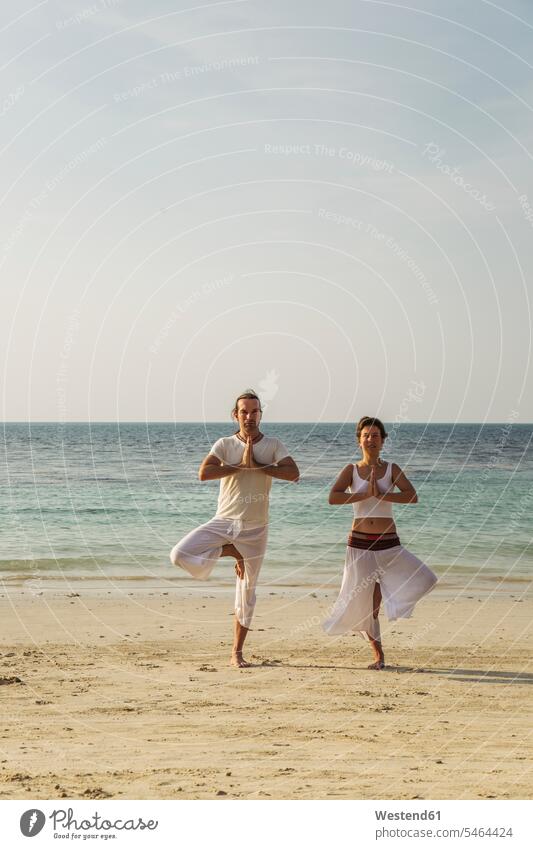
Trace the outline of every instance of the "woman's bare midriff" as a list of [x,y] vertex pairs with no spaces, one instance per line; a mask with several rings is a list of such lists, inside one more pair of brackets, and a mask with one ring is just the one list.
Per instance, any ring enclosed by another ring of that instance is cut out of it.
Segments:
[[354,519],[352,526],[352,530],[364,533],[378,534],[385,533],[396,533],[396,528],[393,520],[384,517],[371,519],[367,518],[361,519]]

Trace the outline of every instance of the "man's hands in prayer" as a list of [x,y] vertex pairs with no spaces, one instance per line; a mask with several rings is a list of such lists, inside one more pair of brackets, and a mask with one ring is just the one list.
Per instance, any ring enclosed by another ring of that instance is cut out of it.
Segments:
[[260,471],[269,476],[283,480],[292,481],[297,481],[299,477],[299,472],[297,467],[292,458],[287,458],[279,464],[265,464],[256,462],[253,455],[253,442],[250,435],[246,442],[240,466],[234,467],[239,472],[252,470],[256,471]]
[[258,464],[255,460],[253,456],[253,441],[251,436],[248,436],[245,446],[242,460],[239,469],[258,469],[262,468],[262,464]]

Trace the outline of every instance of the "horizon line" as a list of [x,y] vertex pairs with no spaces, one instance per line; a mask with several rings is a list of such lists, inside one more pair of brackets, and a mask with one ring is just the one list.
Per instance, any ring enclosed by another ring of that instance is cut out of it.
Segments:
[[[225,425],[234,423],[227,420],[125,420],[71,420],[67,421],[53,420],[37,420],[2,420],[0,424],[46,424],[61,425],[84,424],[88,425],[105,424],[211,424]],[[533,425],[533,422],[518,422],[506,420],[488,421],[431,421],[421,420],[419,421],[406,421],[398,423],[399,427],[424,424],[429,425],[497,425],[501,424],[520,425]],[[266,423],[270,425],[299,424],[326,425],[335,425],[358,424],[355,420],[336,421],[296,420],[270,420]],[[387,424],[394,424],[393,420],[382,419]]]

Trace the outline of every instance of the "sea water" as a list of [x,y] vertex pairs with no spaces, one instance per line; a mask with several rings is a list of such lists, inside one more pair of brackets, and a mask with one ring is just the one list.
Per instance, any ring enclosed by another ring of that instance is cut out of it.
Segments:
[[[199,482],[198,466],[216,439],[236,431],[231,422],[208,423],[7,423],[2,426],[2,454],[0,490],[0,575],[5,585],[54,579],[148,579],[161,585],[191,578],[169,563],[169,550],[183,535],[215,514],[219,482]],[[438,573],[458,580],[531,577],[533,560],[532,515],[533,507],[533,425],[513,424],[405,424],[390,426],[382,457],[400,464],[417,489],[419,503],[394,507],[400,541]],[[301,477],[298,485],[274,480],[271,494],[269,543],[261,580],[291,585],[338,582],[344,559],[346,538],[351,525],[352,507],[328,505],[329,488],[344,465],[360,458],[352,424],[264,423],[261,428],[268,435],[280,437],[300,467]],[[223,560],[213,578],[232,580],[231,562]]]

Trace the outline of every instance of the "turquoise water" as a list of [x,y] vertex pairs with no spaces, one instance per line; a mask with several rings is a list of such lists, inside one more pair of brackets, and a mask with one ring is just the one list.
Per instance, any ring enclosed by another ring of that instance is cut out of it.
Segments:
[[[215,514],[218,483],[199,483],[196,468],[216,438],[235,431],[230,422],[201,424],[115,423],[105,424],[10,423],[3,425],[0,491],[0,576],[6,582],[57,577],[155,578],[174,581],[181,573],[169,564],[168,551],[181,536]],[[398,462],[408,473],[419,493],[419,503],[394,509],[401,541],[441,575],[529,577],[532,573],[533,547],[531,516],[533,509],[533,425],[405,424],[392,430],[383,457]],[[343,565],[345,540],[351,523],[351,507],[331,507],[327,502],[328,491],[339,469],[358,457],[351,424],[264,424],[264,432],[282,439],[299,465],[302,479],[298,484],[272,483],[270,541],[262,578],[287,584],[312,583],[337,577]]]

